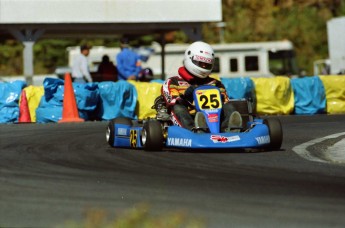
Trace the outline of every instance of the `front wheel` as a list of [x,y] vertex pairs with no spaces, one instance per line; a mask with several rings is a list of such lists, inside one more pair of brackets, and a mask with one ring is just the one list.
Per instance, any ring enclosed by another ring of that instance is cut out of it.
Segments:
[[264,122],[268,127],[269,129],[270,143],[268,147],[269,149],[274,150],[279,150],[281,147],[283,139],[283,133],[281,124],[278,118],[272,118],[270,119],[265,119]]
[[164,141],[162,126],[160,122],[156,120],[150,120],[146,122],[145,122],[143,126],[141,137],[141,140],[145,150],[148,151],[158,151],[162,149],[163,145],[163,139]]
[[116,118],[109,121],[107,128],[106,135],[106,139],[108,143],[111,147],[114,147],[115,133],[115,124],[122,124],[132,126],[132,122],[130,118],[122,117],[118,117],[120,118]]

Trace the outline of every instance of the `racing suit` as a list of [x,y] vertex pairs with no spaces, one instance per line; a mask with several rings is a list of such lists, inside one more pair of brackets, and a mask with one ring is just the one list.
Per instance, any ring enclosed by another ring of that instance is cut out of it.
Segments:
[[195,127],[193,118],[191,114],[196,111],[192,109],[193,95],[193,90],[197,87],[203,85],[212,85],[217,87],[220,89],[223,105],[221,116],[221,130],[224,131],[228,126],[230,116],[235,109],[233,105],[229,102],[229,98],[226,92],[224,85],[218,80],[210,77],[202,78],[195,77],[188,72],[185,67],[180,67],[178,71],[179,76],[174,76],[167,79],[164,83],[162,87],[162,94],[164,98],[171,120],[174,124],[185,128],[191,130]]

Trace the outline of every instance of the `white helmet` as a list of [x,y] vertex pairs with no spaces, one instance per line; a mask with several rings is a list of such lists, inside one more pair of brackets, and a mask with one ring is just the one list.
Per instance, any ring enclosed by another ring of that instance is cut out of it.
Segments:
[[198,41],[193,43],[189,46],[185,52],[184,59],[184,65],[187,70],[192,74],[200,78],[205,78],[210,75],[211,72],[214,64],[214,52],[212,48],[209,44],[206,43],[201,41]]

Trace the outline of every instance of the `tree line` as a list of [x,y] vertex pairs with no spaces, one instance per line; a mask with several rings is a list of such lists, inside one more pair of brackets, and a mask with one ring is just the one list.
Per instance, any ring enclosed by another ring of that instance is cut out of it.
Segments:
[[[205,23],[202,30],[203,40],[212,44],[222,42],[228,43],[237,42],[255,42],[259,41],[288,40],[292,41],[295,47],[298,66],[306,71],[307,75],[312,75],[312,65],[315,60],[328,57],[327,34],[327,21],[335,17],[345,16],[345,0],[222,0],[222,5],[223,23],[221,28],[218,23]],[[41,39],[34,44],[34,70],[35,74],[52,74],[57,66],[65,66],[69,63],[66,48],[70,46],[76,46],[83,43],[87,43],[93,46],[99,46],[118,47],[118,39]],[[23,45],[15,39],[0,41],[0,75],[21,75],[23,71],[22,57]],[[136,44],[148,44],[153,41],[161,38],[151,35],[137,38]],[[169,42],[189,42],[186,35],[181,32],[176,32],[173,37]]]

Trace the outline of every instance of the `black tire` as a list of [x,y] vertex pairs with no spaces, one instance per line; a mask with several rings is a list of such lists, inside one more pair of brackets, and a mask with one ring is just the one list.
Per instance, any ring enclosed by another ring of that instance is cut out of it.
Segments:
[[106,139],[108,143],[111,147],[114,147],[114,143],[115,129],[114,125],[117,124],[123,124],[127,125],[132,126],[132,122],[130,118],[122,117],[118,117],[120,118],[116,118],[109,121],[107,128],[106,135]]
[[283,133],[281,124],[278,118],[272,118],[270,119],[265,119],[264,122],[268,127],[269,129],[270,143],[268,147],[268,149],[273,150],[279,150],[281,147],[283,139]]
[[150,120],[144,123],[142,132],[141,137],[141,141],[145,150],[148,151],[158,151],[162,149],[163,145],[163,139],[164,141],[162,126],[160,122],[156,120]]

